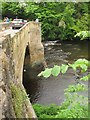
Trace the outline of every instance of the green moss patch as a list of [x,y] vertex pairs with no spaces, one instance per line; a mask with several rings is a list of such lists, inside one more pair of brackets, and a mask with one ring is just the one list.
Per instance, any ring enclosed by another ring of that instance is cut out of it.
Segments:
[[15,113],[16,117],[18,118],[22,118],[23,114],[23,107],[26,100],[28,98],[24,90],[23,90],[19,87],[15,85],[14,85],[12,82],[10,86],[12,97],[12,101]]

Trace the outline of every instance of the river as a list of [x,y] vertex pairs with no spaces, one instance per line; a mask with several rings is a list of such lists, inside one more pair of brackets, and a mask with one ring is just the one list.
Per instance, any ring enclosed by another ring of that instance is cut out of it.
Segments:
[[[73,84],[75,84],[76,77],[71,69],[64,75],[60,75],[57,77],[52,77],[52,76],[47,79],[39,77],[37,77],[37,75],[40,71],[39,67],[34,69],[31,69],[29,66],[29,62],[27,62],[29,58],[28,59],[28,54],[25,59],[26,59],[26,61],[24,67],[25,70],[23,74],[23,83],[26,90],[29,96],[30,100],[32,103],[36,103],[44,105],[55,104],[59,105],[63,102],[65,98],[64,93],[64,89],[68,87],[68,85]],[[60,65],[64,63],[72,63],[76,60],[80,58],[84,58],[88,59],[88,41],[84,42],[84,41],[79,42],[75,41],[77,42],[67,41],[69,42],[64,41],[59,43],[51,42],[46,42],[44,43],[45,53],[45,59],[47,63],[48,67],[53,67],[55,64]],[[88,93],[86,91],[85,93],[86,97]],[[85,84],[87,84],[86,82]]]

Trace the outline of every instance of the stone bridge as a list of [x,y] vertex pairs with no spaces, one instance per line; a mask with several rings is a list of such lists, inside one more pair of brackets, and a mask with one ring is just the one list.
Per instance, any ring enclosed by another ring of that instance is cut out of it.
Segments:
[[22,83],[23,75],[23,68],[25,56],[25,52],[27,47],[29,48],[30,58],[30,64],[31,66],[35,66],[37,64],[42,64],[44,61],[44,50],[43,46],[41,42],[41,28],[40,23],[32,22],[28,22],[19,30],[16,33],[12,34],[10,33],[8,34],[3,31],[0,32],[0,118],[37,118],[32,106],[27,95],[23,85]]

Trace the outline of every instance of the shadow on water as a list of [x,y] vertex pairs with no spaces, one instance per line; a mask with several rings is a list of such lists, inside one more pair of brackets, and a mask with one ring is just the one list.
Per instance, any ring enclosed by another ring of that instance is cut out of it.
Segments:
[[23,84],[29,97],[31,102],[33,103],[33,100],[35,102],[39,96],[39,85],[40,87],[39,80],[40,79],[37,75],[41,72],[41,70],[45,69],[43,67],[43,65],[37,65],[37,66],[32,68],[30,65],[30,54],[28,46],[27,46],[26,50],[24,63],[23,72]]
[[23,84],[29,97],[31,102],[33,103],[37,101],[37,99],[39,96],[39,90],[40,86],[39,81],[40,78],[37,76],[41,70],[39,71],[38,69],[32,68],[28,65],[27,64],[24,68],[23,79]]
[[[44,68],[40,65],[36,66],[38,67],[32,68],[31,69],[29,62],[30,60],[29,55],[29,54],[26,50],[26,55],[24,65],[23,80],[23,84],[32,103],[37,103],[41,104],[46,105],[54,103],[58,105],[65,99],[64,94],[64,89],[68,87],[68,85],[72,84],[76,84],[75,83],[76,78],[72,70],[70,70],[64,75],[60,75],[57,77],[52,77],[52,76],[47,79],[43,78],[41,78],[37,77],[38,73]],[[60,65],[64,63],[72,63],[76,60],[80,58],[84,58],[88,59],[88,41],[84,42],[80,41],[82,42],[64,42],[53,44],[44,43],[45,53],[45,59],[48,65],[48,67],[52,67],[55,64]],[[85,94],[87,94],[86,92]]]

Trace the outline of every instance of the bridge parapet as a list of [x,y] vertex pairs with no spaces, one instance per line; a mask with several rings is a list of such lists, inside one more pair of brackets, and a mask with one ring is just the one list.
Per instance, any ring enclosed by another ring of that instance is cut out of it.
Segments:
[[[37,64],[38,63],[43,63],[44,59],[44,50],[43,46],[41,42],[41,27],[39,23],[33,22],[29,22],[24,26],[13,36],[10,35],[4,36],[3,35],[1,39],[0,37],[0,48],[1,46],[0,53],[1,53],[0,55],[1,65],[0,65],[2,69],[0,71],[1,78],[0,83],[1,88],[0,92],[4,92],[3,93],[4,100],[3,101],[0,99],[1,100],[3,104],[2,105],[2,112],[5,117],[15,118],[19,117],[24,118],[36,118],[36,116],[31,104],[28,99],[28,97],[24,102],[23,99],[23,92],[24,94],[24,99],[26,95],[27,96],[22,83],[23,73],[24,58],[25,58],[26,47],[28,46],[30,53],[30,64],[33,65]],[[22,101],[18,101],[19,102],[21,103],[24,108],[21,107],[17,104],[17,98],[16,97],[17,96]],[[20,109],[20,115],[18,115],[17,110],[17,106],[23,109]],[[13,92],[16,92],[14,93],[13,95]],[[15,93],[16,93],[16,96],[15,95]],[[19,90],[19,94],[18,92]],[[23,110],[24,109],[24,112]]]
[[4,22],[0,23],[0,31],[4,31],[5,30],[10,29],[11,25],[11,22]]

